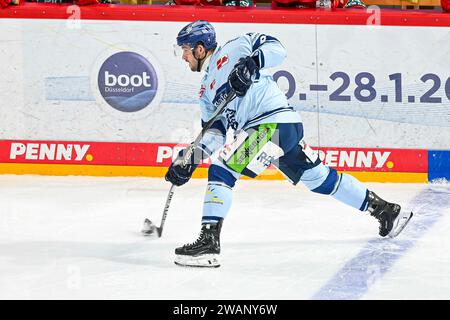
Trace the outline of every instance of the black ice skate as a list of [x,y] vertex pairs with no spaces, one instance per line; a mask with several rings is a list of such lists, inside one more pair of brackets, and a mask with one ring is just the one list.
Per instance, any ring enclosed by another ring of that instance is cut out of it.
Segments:
[[388,236],[392,238],[396,237],[404,228],[407,224],[413,215],[413,212],[404,212],[398,204],[390,203],[382,199],[373,192],[369,190],[368,209],[372,217],[373,216],[378,220],[380,224],[379,229],[379,235],[383,237]]
[[220,253],[220,233],[223,219],[216,224],[203,224],[199,237],[195,242],[175,249],[176,258],[175,259],[175,264],[182,266],[199,267],[219,267],[220,265],[218,258]]

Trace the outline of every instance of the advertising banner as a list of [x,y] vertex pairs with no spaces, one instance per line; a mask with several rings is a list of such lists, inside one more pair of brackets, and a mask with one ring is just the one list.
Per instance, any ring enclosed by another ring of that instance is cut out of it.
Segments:
[[[133,172],[142,172],[146,176],[164,176],[171,163],[177,156],[180,150],[187,146],[186,144],[160,143],[124,143],[102,142],[35,141],[3,140],[0,144],[0,173],[10,173],[2,169],[4,164],[14,164],[26,172],[33,169],[32,165],[52,165],[52,173],[68,171],[64,165],[75,165],[80,167],[73,171],[79,174],[91,175],[97,171],[100,166],[103,170],[108,167],[121,166],[120,174],[127,174],[134,175]],[[317,150],[323,163],[338,170],[356,174],[366,173],[362,176],[378,182],[376,175],[380,173],[386,173],[397,174],[399,178],[403,177],[410,182],[426,182],[428,170],[428,154],[427,150],[399,149],[386,149],[323,147],[312,146],[312,149]],[[272,166],[264,172],[260,178],[273,179],[283,179],[282,175]],[[210,166],[212,159],[206,159],[199,167],[199,176],[205,177],[207,175],[204,170]],[[416,175],[408,176],[399,173],[413,173]],[[108,175],[117,175],[113,169]],[[8,165],[6,170],[11,170]]]

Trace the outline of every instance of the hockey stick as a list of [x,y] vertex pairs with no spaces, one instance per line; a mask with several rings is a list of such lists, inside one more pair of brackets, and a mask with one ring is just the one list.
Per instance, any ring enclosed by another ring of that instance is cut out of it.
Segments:
[[[145,219],[144,224],[144,229],[141,231],[145,234],[152,235],[154,232],[155,229],[158,237],[161,237],[169,208],[172,197],[174,193],[175,186],[176,185],[172,184],[168,194],[162,216],[161,221],[160,227],[156,227],[149,219]],[[150,226],[148,232],[143,231],[146,230],[146,225]],[[154,229],[152,227],[153,225]]]
[[[192,154],[200,143],[205,133],[209,130],[212,125],[222,113],[225,109],[229,102],[230,102],[236,97],[236,93],[232,89],[227,95],[216,102],[217,109],[209,121],[206,123],[201,132],[194,141],[189,147],[184,156],[182,164],[184,167],[190,161]],[[145,235],[155,235],[155,231],[158,237],[161,237],[169,208],[175,190],[175,186],[176,185],[172,184],[167,197],[161,221],[160,227],[158,227],[150,220],[146,218],[144,222],[144,226],[141,232]]]

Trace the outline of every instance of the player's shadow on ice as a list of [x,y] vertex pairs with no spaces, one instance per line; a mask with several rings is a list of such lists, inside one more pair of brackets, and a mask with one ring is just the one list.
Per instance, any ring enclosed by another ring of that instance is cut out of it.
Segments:
[[[81,259],[85,262],[84,258],[100,259],[118,263],[141,265],[166,268],[168,265],[167,261],[172,259],[171,255],[175,246],[173,243],[153,242],[142,242],[121,244],[113,243],[83,242],[67,241],[18,241],[5,244],[0,244],[0,258],[7,258],[9,262],[26,266],[44,265],[55,262],[61,259]],[[77,263],[72,261],[71,263]]]
[[[83,263],[92,259],[100,259],[112,262],[127,264],[165,268],[174,266],[171,262],[174,257],[174,249],[181,243],[168,242],[161,239],[142,241],[122,244],[118,243],[83,242],[71,241],[18,241],[0,245],[0,258],[5,258],[12,263],[27,266],[39,266],[57,262],[63,259],[67,259],[75,263],[72,259],[80,259]],[[255,260],[267,261],[268,256],[275,258],[269,260],[268,265],[277,264],[283,264],[290,260],[294,262],[298,259],[306,259],[302,248],[309,247],[316,247],[318,242],[310,241],[282,241],[276,242],[230,243],[222,244],[223,250],[222,258],[226,260],[228,265],[234,265],[234,261]],[[321,245],[333,244],[338,245],[354,245],[354,240],[337,242],[333,240],[320,240]]]

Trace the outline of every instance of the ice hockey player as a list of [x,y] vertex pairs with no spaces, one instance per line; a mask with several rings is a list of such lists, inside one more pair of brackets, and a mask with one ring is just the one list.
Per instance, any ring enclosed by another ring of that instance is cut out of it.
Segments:
[[[213,27],[208,21],[198,20],[187,25],[178,34],[177,43],[182,49],[182,58],[194,72],[204,72],[200,92],[201,121],[203,126],[211,117],[215,110],[214,103],[226,97],[233,89],[237,97],[228,104],[224,112],[203,137],[201,143],[192,155],[189,163],[184,167],[181,160],[186,149],[182,150],[170,167],[164,179],[179,187],[188,182],[201,159],[207,158],[213,153],[221,149],[218,159],[213,162],[208,171],[208,182],[204,202],[200,235],[196,241],[175,249],[175,263],[184,266],[207,267],[219,267],[220,235],[223,221],[229,211],[232,200],[232,190],[238,178],[243,174],[253,178],[261,173],[271,164],[278,168],[294,186],[300,181],[313,192],[328,195],[360,211],[367,211],[379,221],[379,235],[393,237],[400,233],[412,216],[412,212],[405,212],[398,204],[387,202],[371,191],[355,178],[345,173],[338,174],[336,170],[324,165],[313,150],[304,142],[302,121],[299,113],[289,106],[286,98],[267,69],[280,65],[286,57],[286,50],[277,39],[269,35],[258,33],[249,33],[228,41],[220,48],[216,42],[216,35]],[[230,128],[234,130],[234,140],[224,148],[226,132]]]

